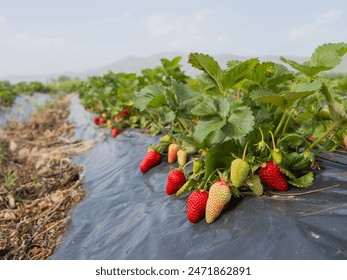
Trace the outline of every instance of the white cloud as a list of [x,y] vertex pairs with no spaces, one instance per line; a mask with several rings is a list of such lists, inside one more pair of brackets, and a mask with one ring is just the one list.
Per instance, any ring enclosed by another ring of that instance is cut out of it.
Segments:
[[297,28],[292,28],[289,33],[288,37],[293,40],[302,38],[315,36],[319,34],[321,34],[328,31],[330,31],[326,29],[329,28],[330,24],[335,22],[341,17],[342,13],[338,11],[334,10],[330,10],[321,16],[316,19],[311,23],[309,23]]
[[335,10],[331,10],[321,16],[315,21],[316,25],[328,23],[336,20],[340,18],[342,14],[341,12]]
[[211,11],[207,9],[203,9],[198,11],[194,14],[193,13],[192,20],[193,22],[198,23],[203,21],[208,18],[211,14]]
[[219,45],[224,45],[228,43],[229,39],[228,37],[224,35],[221,35],[217,37],[217,40],[216,40]]
[[150,34],[155,37],[161,36],[164,35],[171,33],[178,32],[181,28],[181,26],[178,20],[176,21],[171,21],[167,16],[161,15],[157,15],[149,18],[148,22],[148,26],[150,30]]
[[41,54],[42,51],[46,50],[59,49],[65,46],[65,42],[62,38],[50,37],[41,37],[30,34],[21,33],[16,31],[8,25],[5,18],[0,16],[0,34],[1,38],[0,43],[0,47],[10,50],[20,50],[26,53],[32,53]]
[[[182,14],[178,16],[169,16],[165,14],[152,15],[147,21],[147,26],[149,29],[149,33],[153,40],[157,40],[158,42],[157,47],[164,51],[178,50],[183,51],[190,51],[198,47],[200,51],[217,44],[222,45],[227,42],[227,38],[223,36],[218,37],[219,33],[212,37],[208,31],[210,27],[209,21],[213,19],[213,12],[206,9],[202,9],[190,14]],[[209,38],[208,42],[205,41],[206,38]]]
[[102,19],[104,20],[103,21],[106,23],[114,23],[118,20],[114,17],[107,17]]

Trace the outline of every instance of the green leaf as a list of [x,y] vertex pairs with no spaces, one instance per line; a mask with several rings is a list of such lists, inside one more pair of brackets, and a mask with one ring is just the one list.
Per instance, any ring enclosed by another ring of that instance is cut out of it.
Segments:
[[283,168],[281,165],[280,170],[289,178],[287,182],[294,186],[300,188],[304,188],[308,186],[314,181],[314,177],[313,172],[309,172],[306,174],[298,178],[287,169]]
[[223,89],[222,84],[222,80],[223,72],[219,65],[211,56],[203,54],[195,53],[191,53],[189,56],[188,62],[194,67],[197,69],[201,70],[208,74],[214,81],[218,87],[221,92]]
[[201,95],[197,92],[191,89],[187,84],[179,83],[176,80],[172,79],[172,84],[175,95],[176,95],[178,104],[181,104],[190,99],[200,97]]
[[284,102],[286,107],[289,108],[298,100],[302,98],[306,97],[321,89],[321,88],[323,84],[320,80],[316,80],[311,83],[307,82],[302,82],[296,87],[294,91],[287,93],[284,97]]
[[207,136],[209,134],[213,131],[219,129],[225,125],[225,120],[217,116],[212,116],[214,117],[207,117],[198,121],[197,125],[195,127],[194,133],[193,135],[195,139],[199,142],[203,142]]
[[166,88],[163,86],[156,84],[154,85],[150,85],[145,87],[140,91],[137,93],[134,99],[134,106],[137,108],[141,111],[145,110],[148,107],[157,108],[167,104],[166,94]]
[[311,67],[304,64],[301,64],[293,60],[287,59],[283,57],[280,57],[280,60],[285,63],[289,64],[291,67],[300,72],[301,72],[310,77],[312,77],[316,75],[320,72],[326,70],[325,67]]
[[205,180],[207,180],[215,170],[219,168],[223,169],[228,168],[230,167],[231,161],[235,158],[231,155],[237,148],[234,143],[233,141],[228,141],[216,146],[215,146],[207,151],[205,157]]
[[324,44],[320,46],[317,47],[315,51],[312,55],[310,61],[310,66],[316,66],[320,67],[320,66],[324,67],[328,69],[332,69],[341,63],[341,59],[343,55],[347,53],[347,44],[345,43],[331,43],[327,44]]
[[301,64],[295,61],[283,58],[282,56],[280,60],[288,64],[295,69],[301,72],[310,77],[315,77],[319,72],[330,70],[337,66],[341,61],[342,56],[347,52],[347,43],[336,43],[334,44],[325,44],[317,47],[315,51],[312,55],[309,61],[305,61],[305,62]]
[[248,133],[252,131],[255,123],[255,120],[252,112],[250,108],[246,106],[239,106],[239,104],[235,104],[230,107],[231,114],[224,128],[223,129],[227,140],[230,139],[240,139],[247,135]]
[[249,97],[255,101],[261,102],[270,103],[274,104],[279,107],[284,107],[284,96],[276,93],[269,89],[261,88],[262,89],[258,89],[251,92],[251,96]]
[[191,112],[193,115],[200,116],[209,116],[218,115],[216,105],[214,101],[214,99],[210,98],[204,100],[195,107]]
[[174,121],[176,117],[176,114],[169,108],[165,106],[166,107],[161,107],[158,113],[160,117],[160,120],[164,122],[165,123],[170,123]]
[[269,79],[268,84],[269,87],[279,85],[291,80],[294,79],[294,76],[292,72],[287,69],[284,65],[278,64],[274,64],[275,72],[273,76]]
[[257,83],[259,85],[263,87],[267,86],[267,83],[272,76],[273,78],[276,73],[276,64],[272,62],[264,62],[262,63],[257,65],[255,69],[256,70],[252,72],[249,78],[253,81]]
[[318,90],[321,89],[321,88],[323,84],[320,80],[314,80],[314,81],[310,83],[311,82],[300,82],[296,88],[295,88],[294,92],[313,92]]
[[199,116],[209,116],[218,115],[222,118],[226,117],[229,111],[230,106],[228,100],[224,98],[216,97],[211,97],[209,98],[204,100],[195,107],[191,112],[193,114]]
[[196,141],[196,139],[192,136],[182,135],[178,135],[178,139],[182,141],[184,146],[184,142],[188,143],[192,146],[194,146],[200,149],[203,149],[204,147],[204,143],[203,143]]
[[[226,71],[223,76],[223,86],[224,90],[228,90],[247,77],[250,73],[254,71],[255,67],[258,65],[259,61],[256,57],[251,59],[247,60],[236,65]],[[230,63],[227,65],[231,65]]]
[[307,169],[310,165],[311,163],[309,159],[305,159],[305,158],[303,155],[296,152],[294,152],[285,156],[282,163],[286,165],[286,169],[293,170],[303,170]]
[[220,130],[216,130],[209,134],[207,141],[211,146],[213,146],[221,143],[226,137],[226,136],[223,130],[219,129]]
[[298,178],[292,178],[288,180],[288,184],[289,183],[294,186],[298,188],[305,188],[309,186],[314,180],[314,176],[313,172],[308,172],[308,173]]

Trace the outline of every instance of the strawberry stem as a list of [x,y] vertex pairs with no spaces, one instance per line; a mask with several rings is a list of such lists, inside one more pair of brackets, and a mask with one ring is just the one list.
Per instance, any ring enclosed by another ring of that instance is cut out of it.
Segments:
[[218,171],[217,169],[213,171],[208,178],[204,184],[204,190],[207,191],[207,185],[210,180],[212,176],[212,174],[213,176],[215,172]]
[[318,138],[309,146],[308,150],[312,150],[315,146],[329,134],[334,130],[338,128],[340,126],[344,124],[344,121],[341,120],[341,121],[336,122],[326,133]]
[[278,134],[282,127],[284,122],[285,122],[285,120],[287,116],[287,109],[286,109],[282,116],[282,117],[279,124],[278,125],[274,133],[274,137],[275,136]]
[[294,112],[294,109],[292,109],[289,114],[286,121],[284,126],[282,130],[282,134],[284,134],[287,130],[291,119]]
[[249,142],[250,141],[248,141],[245,146],[243,153],[242,160],[245,160],[247,150]]
[[186,167],[187,166],[192,163],[194,163],[194,159],[188,162],[179,169],[185,169]]
[[290,133],[292,134],[288,134],[279,140],[278,141],[277,143],[279,146],[281,142],[282,143],[285,139],[292,137],[296,137],[300,138],[306,142],[308,144],[310,143],[307,139],[302,136],[298,134]]
[[272,132],[271,131],[269,132],[271,135],[273,147],[273,151],[274,149],[275,151],[276,147],[274,139],[274,136]]

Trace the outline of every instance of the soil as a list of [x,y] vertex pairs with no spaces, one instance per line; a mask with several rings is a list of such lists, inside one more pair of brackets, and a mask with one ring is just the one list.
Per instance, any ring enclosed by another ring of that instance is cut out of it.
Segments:
[[83,169],[70,161],[72,156],[77,155],[90,149],[93,145],[92,141],[83,142],[71,140],[73,133],[74,126],[67,121],[69,101],[69,96],[64,96],[40,112],[33,115],[27,123],[11,121],[0,131],[0,259],[27,259],[34,260],[47,259],[57,247],[70,219],[69,212],[84,196],[81,174]]

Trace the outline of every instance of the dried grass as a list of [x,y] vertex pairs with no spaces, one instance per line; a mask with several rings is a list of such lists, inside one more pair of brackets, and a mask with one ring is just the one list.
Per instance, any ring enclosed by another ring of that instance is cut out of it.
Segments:
[[57,247],[69,221],[69,211],[83,198],[84,194],[80,176],[82,169],[71,163],[70,158],[92,148],[93,142],[70,141],[69,139],[73,134],[73,125],[67,122],[68,113],[69,97],[66,96],[56,102],[54,106],[47,108],[41,113],[33,116],[28,123],[9,122],[5,128],[0,131],[0,142],[5,148],[5,155],[0,166],[0,259],[47,259]]

